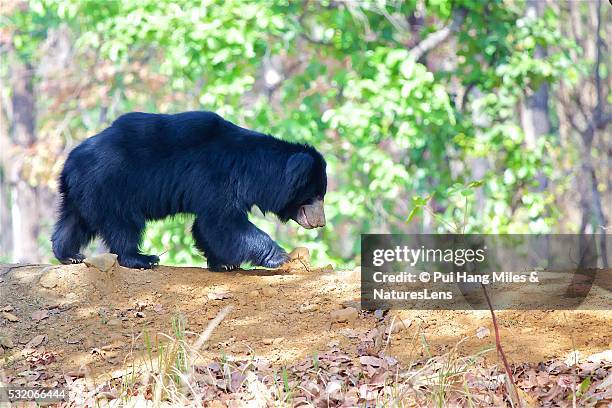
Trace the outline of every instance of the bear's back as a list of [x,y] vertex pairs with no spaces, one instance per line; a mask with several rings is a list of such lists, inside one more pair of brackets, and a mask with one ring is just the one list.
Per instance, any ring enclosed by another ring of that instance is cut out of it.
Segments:
[[158,114],[138,112],[134,112],[123,115],[113,122],[111,128],[116,131],[112,133],[116,139],[121,139],[122,142],[142,146],[156,146],[167,149],[182,148],[201,144],[219,136],[219,126],[224,121],[217,113],[202,111],[174,114]]

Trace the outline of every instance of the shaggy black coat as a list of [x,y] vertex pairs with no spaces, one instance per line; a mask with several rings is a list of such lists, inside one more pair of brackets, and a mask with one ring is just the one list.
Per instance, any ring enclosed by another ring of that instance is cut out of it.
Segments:
[[139,253],[139,246],[146,221],[159,219],[179,213],[192,213],[196,216],[192,231],[196,246],[207,258],[209,268],[213,270],[232,269],[244,263],[274,268],[287,261],[287,254],[265,233],[248,221],[248,213],[253,206],[275,214],[284,222],[295,217],[301,206],[323,199],[327,188],[325,160],[312,146],[286,142],[236,125],[211,112],[187,112],[173,115],[140,113],[131,113],[121,116],[108,128],[78,145],[68,156],[59,180],[59,189],[62,200],[52,240],[54,254],[62,263],[79,263],[85,258],[79,251],[97,235],[101,236],[121,265],[134,268],[150,268],[159,262],[158,256]]

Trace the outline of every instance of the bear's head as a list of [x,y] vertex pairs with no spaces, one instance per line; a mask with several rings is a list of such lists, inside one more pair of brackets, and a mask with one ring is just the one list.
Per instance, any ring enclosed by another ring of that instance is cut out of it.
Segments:
[[309,229],[325,226],[324,199],[327,189],[326,163],[321,154],[309,146],[305,146],[305,150],[289,155],[283,176],[287,194],[284,205],[277,214],[284,223],[291,219],[303,227]]

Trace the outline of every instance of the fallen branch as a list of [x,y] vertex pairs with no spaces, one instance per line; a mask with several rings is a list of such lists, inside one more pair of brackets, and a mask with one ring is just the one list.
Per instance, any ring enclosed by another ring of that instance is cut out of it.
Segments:
[[508,380],[506,385],[507,387],[509,396],[513,405],[520,407],[520,401],[512,372],[502,347],[500,338],[499,329],[497,322],[495,313],[486,289],[485,285],[481,284],[489,309],[491,313],[495,336],[496,348],[499,356],[502,361]]
[[231,306],[227,306],[220,310],[215,318],[209,323],[206,329],[202,332],[197,340],[192,347],[192,352],[189,361],[192,366],[197,356],[198,351],[201,349],[204,344],[210,337],[215,329],[234,308]]

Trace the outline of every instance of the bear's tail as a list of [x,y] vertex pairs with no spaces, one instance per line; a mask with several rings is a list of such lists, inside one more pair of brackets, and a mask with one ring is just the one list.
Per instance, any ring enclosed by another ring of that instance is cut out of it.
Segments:
[[90,229],[69,197],[69,192],[64,177],[60,177],[60,191],[62,198],[59,211],[59,216],[52,235],[52,247],[55,257],[63,264],[79,263],[83,261],[84,257],[80,252],[81,248],[87,245],[93,239],[95,232]]

